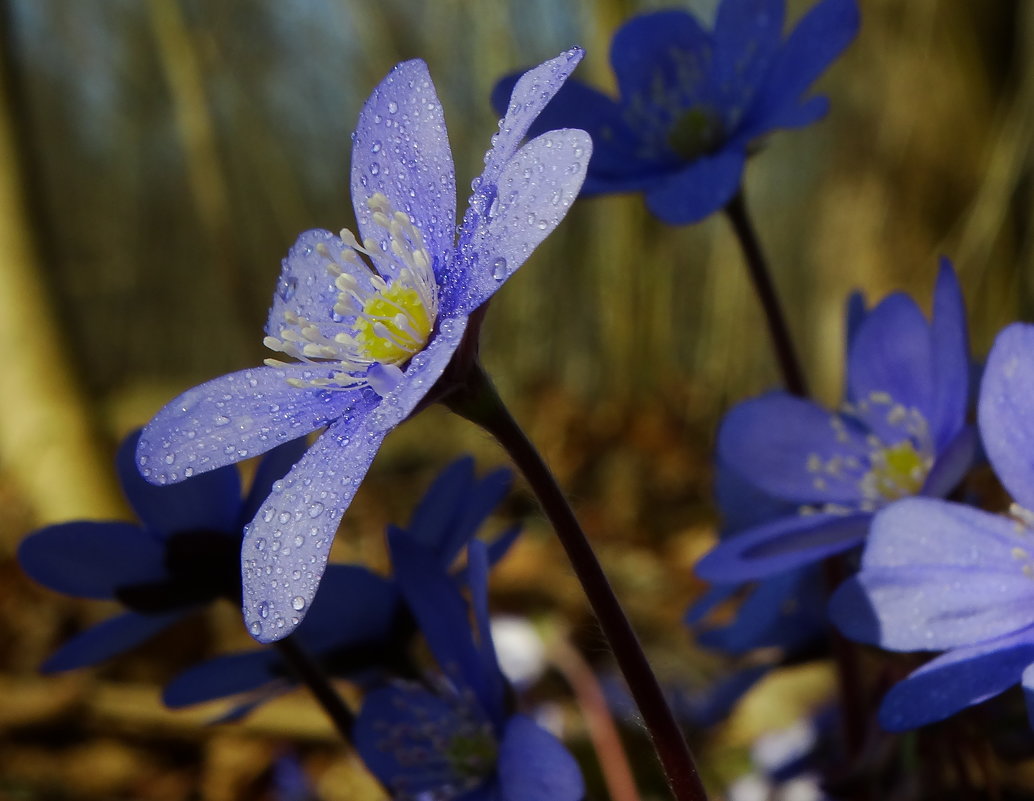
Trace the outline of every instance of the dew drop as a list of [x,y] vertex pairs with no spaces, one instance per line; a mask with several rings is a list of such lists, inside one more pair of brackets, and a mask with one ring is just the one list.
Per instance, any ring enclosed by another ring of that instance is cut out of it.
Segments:
[[395,114],[398,110],[398,104],[394,101],[390,101],[387,106],[388,113]]
[[170,453],[164,456],[164,462],[170,465],[174,463],[175,459],[175,454]]
[[260,617],[265,620],[268,616],[269,610],[269,606],[268,602],[264,601],[259,604],[257,609]]
[[380,165],[376,162],[372,162],[369,167],[369,171],[371,175],[378,175],[380,172]]
[[501,281],[507,276],[507,263],[506,259],[502,257],[498,257],[493,261],[492,268],[492,275],[495,280]]
[[380,140],[375,140],[371,147],[371,152],[376,153],[380,152],[382,148],[382,144]]
[[304,609],[306,603],[305,599],[301,596],[294,596],[291,601],[292,608],[296,611],[300,611]]
[[262,624],[258,621],[253,621],[249,626],[249,630],[250,634],[254,637],[258,637],[262,632]]
[[230,418],[222,415],[218,415],[213,420],[213,424],[216,426],[224,426],[230,423]]
[[316,502],[311,505],[308,510],[308,516],[314,519],[319,517],[323,512],[325,507],[322,503]]
[[297,289],[298,281],[296,277],[292,276],[286,276],[280,282],[278,288],[278,295],[282,301],[289,302],[294,296]]

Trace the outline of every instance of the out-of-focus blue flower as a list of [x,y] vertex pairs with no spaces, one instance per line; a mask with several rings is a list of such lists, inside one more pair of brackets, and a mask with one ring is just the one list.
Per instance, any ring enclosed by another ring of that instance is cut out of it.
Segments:
[[254,515],[275,481],[279,480],[304,453],[304,440],[288,442],[271,451],[260,464],[249,493],[242,499],[239,472],[230,465],[170,487],[156,487],[143,480],[133,460],[139,434],[133,433],[122,443],[117,456],[117,472],[125,495],[142,523],[78,521],[48,526],[26,537],[18,548],[18,561],[32,579],[51,589],[76,597],[121,601],[129,611],[93,626],[68,642],[43,665],[44,671],[62,671],[96,663],[127,650],[220,597],[238,604],[242,592],[238,558],[244,524]]
[[[803,127],[823,116],[829,107],[826,97],[803,97],[811,85],[857,34],[860,19],[855,0],[821,0],[783,40],[784,0],[723,0],[718,9],[713,31],[705,31],[690,13],[674,10],[644,14],[630,19],[614,35],[610,56],[620,95],[617,101],[575,80],[566,83],[536,122],[531,133],[556,127],[584,127],[593,138],[594,150],[582,194],[643,191],[650,211],[665,222],[679,225],[698,221],[724,206],[736,193],[751,146],[774,129]],[[504,109],[518,76],[510,76],[496,85],[492,100],[497,109]]]
[[893,505],[876,516],[858,575],[844,584],[830,601],[833,620],[847,636],[895,651],[948,651],[924,665],[888,692],[879,711],[880,724],[890,730],[904,730],[940,720],[1022,682],[1033,725],[1034,721],[1034,503],[1034,325],[1014,324],[998,335],[987,362],[978,403],[978,420],[984,447],[997,476],[1015,501],[1008,516],[993,514],[958,504],[932,499],[913,499]]
[[953,489],[970,466],[978,449],[975,431],[964,422],[969,400],[969,358],[964,307],[960,289],[950,264],[944,260],[935,287],[933,319],[928,323],[914,301],[903,293],[892,294],[866,314],[856,308],[849,329],[845,402],[836,413],[784,392],[774,392],[738,405],[724,419],[718,437],[718,463],[760,494],[796,507],[796,511],[725,537],[695,568],[699,576],[718,583],[734,583],[763,578],[806,565],[861,544],[874,513],[889,503],[911,495],[943,496]]
[[[409,651],[416,626],[394,579],[385,578],[357,565],[329,564],[310,611],[293,635],[296,642],[317,660],[327,674],[364,683],[382,682],[389,675],[410,675]],[[446,571],[507,493],[511,483],[511,473],[503,468],[477,479],[472,458],[464,456],[444,469],[424,494],[405,529],[405,536],[426,548],[438,568]],[[222,655],[186,670],[166,686],[162,699],[170,707],[180,707],[246,692],[253,695],[220,720],[238,720],[260,704],[296,686],[295,678],[279,652],[268,649]],[[520,530],[514,526],[488,546],[491,564],[501,558]]]
[[[374,91],[362,109],[353,141],[351,188],[360,237],[317,230],[303,233],[285,260],[266,326],[266,346],[299,361],[289,364],[272,360],[266,366],[226,375],[186,392],[162,409],[145,429],[136,455],[142,474],[154,484],[169,484],[264,451],[282,441],[327,426],[324,433],[270,495],[247,528],[242,550],[244,619],[251,634],[263,643],[282,638],[297,627],[313,600],[336,529],[384,437],[424,401],[453,358],[468,327],[468,321],[562,219],[580,189],[592,144],[584,130],[550,131],[519,147],[529,126],[580,59],[583,51],[574,48],[528,72],[518,83],[472,193],[457,242],[455,238],[455,175],[442,109],[423,61],[400,63]],[[462,353],[476,352],[475,340]]]
[[388,534],[396,576],[401,590],[443,674],[431,686],[396,683],[367,694],[355,726],[355,746],[370,770],[398,797],[412,798],[424,796],[446,799],[462,796],[464,800],[517,799],[524,801],[579,801],[585,788],[577,765],[562,744],[528,717],[510,712],[508,687],[498,665],[489,625],[487,595],[488,554],[484,544],[473,540],[468,549],[468,575],[474,623],[473,631],[468,606],[455,583],[425,548],[396,530]]

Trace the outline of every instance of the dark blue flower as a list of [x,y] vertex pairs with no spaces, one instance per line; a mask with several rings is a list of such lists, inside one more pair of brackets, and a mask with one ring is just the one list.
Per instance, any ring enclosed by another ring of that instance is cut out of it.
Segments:
[[[416,627],[394,579],[383,577],[357,565],[329,564],[310,611],[292,636],[330,675],[364,683],[383,681],[386,675],[411,674],[408,652]],[[439,568],[446,571],[510,489],[511,474],[503,468],[477,479],[472,458],[464,456],[444,469],[424,494],[405,529],[406,536],[426,548]],[[220,720],[237,720],[259,704],[295,686],[295,679],[279,651],[267,649],[222,655],[186,670],[166,686],[162,700],[174,708],[247,692],[253,695]],[[519,529],[511,527],[489,546],[490,562],[499,560],[513,541]]]
[[145,429],[137,453],[140,470],[149,481],[166,485],[265,451],[281,441],[328,427],[289,474],[277,484],[247,529],[242,551],[244,617],[250,633],[264,643],[287,636],[302,620],[315,595],[337,527],[387,433],[420,406],[445,371],[463,339],[470,316],[484,304],[561,220],[580,189],[592,144],[583,130],[551,131],[519,147],[531,123],[581,58],[582,50],[574,49],[528,72],[518,84],[474,188],[457,243],[455,236],[455,174],[441,106],[423,61],[402,62],[381,82],[364,105],[353,141],[351,189],[360,237],[317,230],[303,233],[285,260],[267,323],[265,344],[298,363],[267,362],[267,366],[227,375],[190,390],[163,408]]
[[510,713],[508,687],[497,663],[488,620],[487,587],[488,552],[484,544],[473,540],[468,551],[468,574],[474,623],[472,631],[468,606],[454,580],[438,565],[427,549],[397,530],[388,535],[394,566],[401,590],[443,674],[421,685],[396,683],[368,693],[355,726],[355,746],[370,770],[398,797],[413,798],[423,795],[445,799],[461,796],[467,801],[498,799],[508,801],[578,801],[585,791],[578,765],[558,740],[524,715]]
[[831,412],[810,401],[778,391],[740,404],[728,413],[718,434],[718,464],[774,503],[788,504],[795,511],[726,536],[695,568],[701,577],[719,583],[736,583],[771,576],[855,547],[863,541],[874,513],[891,502],[912,495],[944,496],[954,488],[973,462],[977,448],[977,435],[965,422],[969,393],[969,358],[964,308],[960,289],[951,266],[943,262],[935,289],[933,319],[928,323],[914,301],[902,292],[893,294],[863,316],[856,307],[848,341],[846,399],[839,411]]
[[[748,154],[755,142],[776,129],[803,127],[824,115],[829,105],[825,97],[803,97],[811,85],[853,39],[860,23],[855,0],[821,0],[783,41],[784,0],[723,0],[718,9],[713,31],[705,31],[691,14],[673,9],[632,17],[614,35],[610,55],[620,95],[617,101],[577,81],[568,81],[531,128],[532,133],[559,127],[578,127],[589,131],[595,146],[582,194],[643,191],[650,211],[672,225],[696,222],[724,206],[736,193]],[[509,76],[496,86],[492,99],[496,109],[504,109],[518,76]]]
[[187,615],[220,598],[239,603],[241,588],[238,556],[244,524],[254,515],[275,481],[281,478],[304,451],[305,441],[291,441],[273,450],[262,460],[249,494],[242,499],[238,470],[230,465],[170,487],[156,487],[143,480],[133,461],[139,433],[132,434],[121,444],[116,461],[121,488],[142,523],[78,521],[45,527],[23,539],[17,555],[24,572],[49,589],[77,597],[120,601],[129,610],[80,633],[50,658],[42,669],[57,672],[96,663],[132,648]]
[[909,729],[945,718],[970,705],[986,700],[1021,681],[1028,701],[1028,711],[1034,724],[1034,529],[1034,346],[1034,325],[1014,324],[998,335],[986,365],[978,403],[978,420],[985,451],[1000,481],[1015,501],[1008,516],[993,514],[959,504],[933,499],[913,499],[893,505],[876,516],[858,575],[841,587],[830,602],[833,620],[847,636],[895,651],[946,651],[893,687],[884,699],[879,712],[880,723],[889,730]]

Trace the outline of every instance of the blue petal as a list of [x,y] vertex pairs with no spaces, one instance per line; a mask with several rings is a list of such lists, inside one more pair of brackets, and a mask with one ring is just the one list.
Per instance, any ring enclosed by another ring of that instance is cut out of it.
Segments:
[[946,497],[957,487],[976,462],[980,454],[980,442],[975,426],[964,426],[953,439],[947,442],[943,450],[939,452],[923,484],[921,494],[933,497]]
[[348,413],[350,408],[367,400],[367,393],[324,391],[298,388],[287,384],[287,378],[303,376],[309,370],[306,365],[284,369],[261,367],[225,375],[187,391],[160,410],[142,432],[137,451],[137,461],[145,478],[155,484],[173,483],[265,452],[279,444],[306,434]]
[[31,534],[20,543],[17,554],[22,569],[34,580],[51,589],[73,596],[103,600],[114,599],[117,588],[160,581],[169,578],[164,566],[164,545],[155,535],[133,524],[117,522],[93,522],[81,521],[50,526]]
[[727,626],[709,630],[698,635],[698,642],[706,647],[720,649],[731,654],[740,654],[762,647],[780,647],[790,652],[821,636],[826,627],[825,594],[821,572],[813,568],[784,573],[762,582],[754,589],[741,606],[733,623]]
[[[466,456],[456,460],[441,471],[421,498],[411,515],[406,531],[416,541],[431,551],[444,553],[442,546],[455,522],[456,516],[475,482],[473,457]],[[451,564],[450,558],[444,566]]]
[[[442,748],[442,743],[449,743],[456,734],[468,733],[470,724],[479,724],[476,710],[460,710],[455,699],[446,700],[419,688],[405,685],[397,685],[376,690],[366,695],[354,728],[354,745],[366,766],[383,784],[399,797],[414,797],[421,793],[435,791],[471,778],[457,775]],[[473,713],[467,721],[461,720],[460,711]]]
[[329,564],[324,574],[310,611],[297,630],[297,636],[310,651],[318,653],[332,649],[348,647],[385,640],[391,636],[393,623],[400,608],[402,599],[394,582],[357,565]]
[[696,222],[721,209],[731,200],[738,190],[746,158],[745,149],[735,146],[729,146],[713,155],[700,157],[683,169],[646,190],[646,203],[651,212],[664,222],[675,225],[682,225]]
[[862,570],[879,567],[908,569],[916,565],[978,568],[993,571],[1005,568],[1021,570],[1023,565],[1018,549],[1030,548],[1030,540],[1025,532],[1017,529],[1014,520],[960,504],[925,498],[910,498],[901,500],[887,507],[875,517],[862,561]]
[[214,658],[192,667],[173,678],[163,690],[162,701],[168,707],[177,708],[206,702],[254,690],[282,677],[275,670],[278,660],[278,654],[268,650],[234,654]]
[[156,486],[148,482],[141,476],[135,457],[140,432],[135,432],[126,438],[120,446],[117,457],[117,467],[122,488],[132,507],[146,528],[162,535],[191,531],[203,531],[232,532],[241,525],[241,492],[239,474],[235,467],[227,466],[192,478],[176,485]]
[[579,801],[585,793],[584,781],[577,763],[560,741],[529,718],[522,715],[517,715],[509,719],[500,745],[498,771],[501,801]]
[[241,516],[241,525],[253,518],[271,490],[273,484],[284,477],[289,471],[302,457],[308,446],[307,437],[300,437],[281,445],[268,452],[260,461],[248,492]]
[[[579,48],[574,48],[528,71],[518,79],[510,95],[506,112],[499,124],[499,132],[493,139],[492,147],[485,157],[485,168],[478,182],[480,193],[498,183],[502,172],[513,158],[532,125],[584,56],[584,51]],[[472,196],[472,206],[476,205]]]
[[695,572],[703,579],[719,583],[732,583],[765,578],[790,569],[816,562],[828,556],[845,551],[861,543],[866,534],[871,518],[868,514],[843,515],[827,514],[813,514],[789,517],[742,532],[720,543],[696,565]]
[[758,87],[761,83],[780,44],[785,10],[783,0],[724,0],[718,7],[713,34],[713,65],[711,80],[716,92],[722,99],[722,105],[727,117],[737,120],[750,104]]
[[506,530],[490,543],[488,545],[488,558],[490,566],[494,566],[504,558],[522,531],[521,525],[515,525]]
[[765,493],[730,467],[719,463],[715,467],[715,480],[714,495],[720,512],[723,538],[748,528],[796,513],[798,505]]
[[[344,257],[350,250],[339,236],[318,228],[301,233],[281,263],[281,271],[268,315],[265,330],[268,336],[282,340],[284,327],[296,327],[295,317],[302,318],[316,326],[329,340],[354,321],[354,315],[349,317],[338,315],[335,309],[340,293],[335,283],[338,273],[344,273],[356,280],[359,295],[367,297],[377,291],[372,282],[372,272],[363,262]],[[378,261],[378,268],[386,269],[391,265]]]
[[967,707],[994,697],[1020,681],[1021,675],[1034,660],[1034,630],[1025,631],[973,647],[953,650],[929,662],[891,689],[883,700],[879,712],[880,725],[888,731],[903,731],[944,719]]
[[[1013,633],[1034,623],[1034,582],[1022,572],[1020,564],[1007,564],[995,571],[945,566],[914,565],[908,568],[867,568],[857,575],[857,589],[863,592],[878,625],[877,641],[882,648],[895,651],[938,650],[966,646]],[[843,600],[836,619],[844,621],[843,631],[856,639],[873,639],[868,618],[858,615],[854,624],[849,618],[859,607],[859,601]]]
[[412,412],[445,369],[465,332],[465,318],[441,321],[438,332],[424,350],[413,357],[400,384],[375,407],[355,405],[348,414],[335,421],[282,480],[278,482],[247,529],[242,549],[243,611],[247,630],[262,643],[287,637],[301,621],[316,592],[338,524],[387,433]]
[[871,311],[854,336],[847,366],[850,394],[858,408],[859,415],[886,444],[893,444],[907,437],[901,424],[888,421],[888,414],[895,405],[917,410],[930,425],[934,399],[933,357],[930,327],[914,300],[902,293],[894,293],[886,298]]
[[65,671],[99,663],[128,650],[142,643],[188,614],[192,610],[179,610],[168,614],[150,616],[130,612],[106,620],[84,631],[65,644],[41,666],[41,670],[48,673]]
[[934,389],[933,407],[930,421],[936,447],[940,450],[945,447],[964,425],[969,399],[969,377],[971,361],[969,351],[967,322],[962,291],[950,261],[942,258],[933,300],[933,311],[931,329]]
[[781,392],[774,392],[739,404],[726,414],[718,434],[717,451],[719,462],[736,471],[744,479],[772,497],[800,504],[819,503],[857,503],[863,495],[857,476],[844,471],[842,481],[825,472],[808,469],[812,456],[825,463],[836,457],[857,459],[861,463],[868,463],[868,448],[861,433],[842,418],[809,401]]
[[505,680],[499,666],[492,638],[488,604],[488,576],[489,566],[487,548],[484,543],[476,540],[470,543],[468,554],[468,579],[471,595],[471,601],[478,638],[478,649],[481,665],[480,674],[484,681],[485,691],[483,702],[486,711],[497,727],[501,727],[505,717],[504,707],[506,690]]
[[549,132],[529,142],[497,169],[491,181],[487,167],[466,215],[460,241],[461,256],[447,285],[447,297],[442,300],[443,309],[454,308],[457,313],[469,314],[487,300],[524,262],[530,254],[561,221],[579,193],[592,150],[592,141],[584,131],[570,129]]
[[1028,509],[1034,509],[1034,325],[1015,323],[998,334],[987,361],[978,401],[978,420],[984,446],[991,464],[1002,483],[1016,501]]
[[[566,128],[584,129],[592,138],[593,150],[581,195],[644,189],[655,180],[662,165],[641,155],[643,149],[641,135],[629,126],[622,115],[622,107],[611,98],[575,79],[569,79],[560,89],[531,126],[527,134],[533,137],[551,130]],[[521,74],[516,74],[500,80],[492,92],[493,107],[500,113],[506,110],[512,90]]]
[[679,108],[687,109],[698,102],[707,88],[707,80],[711,67],[711,38],[692,15],[681,11],[663,11],[636,16],[630,19],[616,32],[611,44],[610,57],[623,105],[657,105],[656,91],[678,91]]
[[743,132],[753,138],[778,127],[784,127],[793,117],[801,96],[853,39],[857,33],[860,21],[856,0],[822,0],[803,17],[773,60],[767,77],[758,94],[758,98],[743,121]]
[[371,236],[390,252],[387,232],[373,223],[367,200],[378,192],[383,193],[395,209],[406,212],[422,234],[429,251],[436,262],[453,249],[456,208],[455,172],[442,109],[425,63],[419,59],[398,64],[372,92],[361,111],[353,145],[351,183],[352,198],[362,240]]
[[467,607],[455,583],[436,562],[427,550],[411,540],[403,531],[389,527],[388,538],[393,564],[399,587],[440,668],[458,685],[470,688],[482,704],[491,703],[496,677],[486,675],[482,667],[481,655],[476,647],[470,627]]
[[460,551],[473,537],[509,491],[512,484],[512,475],[509,470],[501,469],[489,474],[475,483],[462,506],[458,510],[459,516],[452,525],[449,538],[443,541],[441,551],[449,565]]

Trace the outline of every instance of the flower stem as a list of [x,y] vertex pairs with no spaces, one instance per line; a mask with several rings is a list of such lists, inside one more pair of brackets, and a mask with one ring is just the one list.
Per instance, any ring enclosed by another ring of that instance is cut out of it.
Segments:
[[608,641],[642,716],[676,801],[706,801],[707,797],[689,748],[639,642],[589,542],[555,479],[539,453],[509,412],[479,364],[473,363],[463,387],[442,400],[450,409],[482,427],[498,441],[524,475],[556,532]]
[[298,679],[308,687],[318,702],[324,709],[345,741],[351,743],[355,717],[351,711],[330,684],[328,678],[313,658],[294,638],[290,637],[274,642],[274,645]]
[[804,397],[808,395],[807,383],[791,338],[786,320],[772,281],[770,271],[748,211],[742,190],[724,208],[739,242],[756,292],[763,308],[770,335],[787,389],[797,396]]

